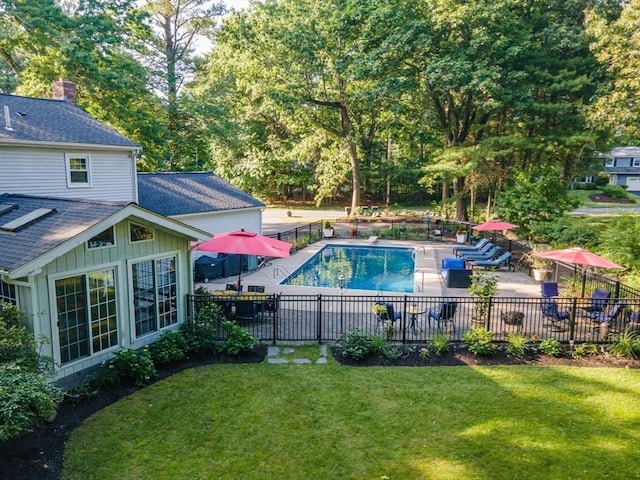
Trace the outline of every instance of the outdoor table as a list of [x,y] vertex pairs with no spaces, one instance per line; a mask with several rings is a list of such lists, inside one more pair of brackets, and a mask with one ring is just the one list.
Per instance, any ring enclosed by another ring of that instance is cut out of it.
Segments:
[[230,314],[233,306],[235,309],[235,315],[239,317],[248,317],[255,318],[259,309],[271,295],[267,293],[255,292],[239,292],[235,290],[216,290],[211,292],[212,296],[216,297],[214,301],[222,306],[226,313]]
[[417,335],[417,329],[423,330],[417,326],[417,316],[425,313],[425,310],[420,310],[416,304],[411,304],[407,310],[410,315],[410,322],[409,327],[412,331],[414,335]]

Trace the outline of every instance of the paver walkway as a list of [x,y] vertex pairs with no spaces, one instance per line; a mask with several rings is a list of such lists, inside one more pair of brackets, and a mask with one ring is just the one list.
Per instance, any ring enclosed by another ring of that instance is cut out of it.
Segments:
[[267,354],[267,363],[272,364],[285,364],[289,363],[298,364],[327,364],[327,344],[319,345],[319,354],[314,362],[308,358],[297,357],[295,354],[295,348],[290,346],[269,346]]

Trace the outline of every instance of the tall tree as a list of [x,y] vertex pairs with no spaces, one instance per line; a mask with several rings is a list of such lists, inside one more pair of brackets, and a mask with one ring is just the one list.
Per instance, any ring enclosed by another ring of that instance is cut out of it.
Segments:
[[158,91],[166,103],[166,128],[165,139],[167,146],[166,161],[170,170],[180,169],[181,135],[183,128],[188,119],[181,117],[179,95],[183,83],[194,73],[196,58],[196,42],[199,37],[212,36],[216,18],[224,12],[224,4],[210,0],[148,0],[142,8],[148,15],[147,19],[155,35],[144,37],[148,49],[144,57],[145,64],[151,69],[154,88]]

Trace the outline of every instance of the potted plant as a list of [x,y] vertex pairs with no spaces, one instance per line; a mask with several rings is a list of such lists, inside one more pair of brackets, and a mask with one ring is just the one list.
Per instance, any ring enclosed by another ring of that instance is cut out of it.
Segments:
[[527,262],[531,270],[531,274],[536,281],[544,281],[547,276],[552,270],[553,262],[547,259],[541,258],[536,254],[550,249],[549,245],[533,245],[530,251],[523,255],[523,259]]
[[388,315],[388,311],[386,306],[382,304],[376,303],[371,306],[371,309],[380,321],[384,320]]
[[324,239],[325,238],[330,238],[334,236],[334,230],[331,223],[327,220],[324,225],[323,232]]
[[456,231],[456,239],[457,243],[461,243],[462,244],[466,243],[467,239],[467,232],[465,228],[459,227]]
[[470,285],[467,290],[470,296],[475,299],[474,304],[474,308],[472,322],[477,325],[485,325],[488,312],[490,305],[490,299],[497,294],[497,279],[494,273],[484,270],[478,270],[473,272]]
[[351,228],[349,231],[350,238],[351,237],[356,237],[357,235],[357,230],[355,228]]

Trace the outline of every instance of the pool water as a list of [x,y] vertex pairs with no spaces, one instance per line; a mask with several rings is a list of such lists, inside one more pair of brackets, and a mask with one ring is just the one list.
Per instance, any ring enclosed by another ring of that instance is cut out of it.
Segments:
[[377,291],[406,292],[410,293],[414,292],[414,275],[415,267],[414,250],[410,248],[396,247],[338,245],[331,244],[324,247],[280,283],[286,285],[316,287],[339,288],[338,278],[342,275],[345,279],[344,288]]

